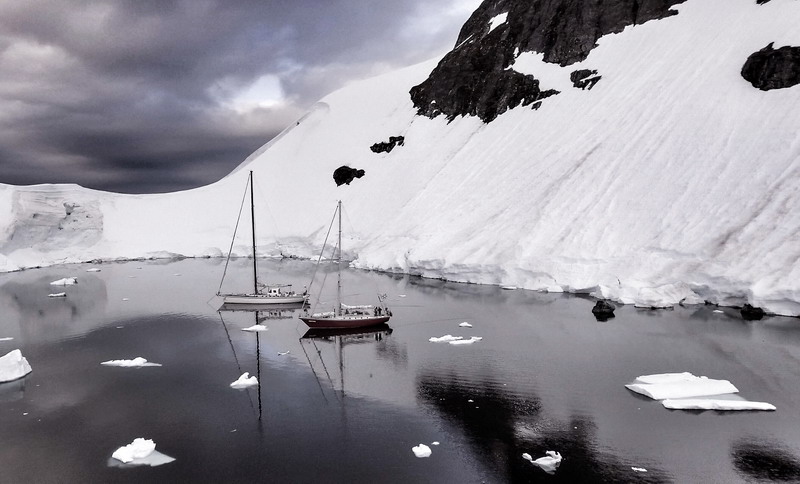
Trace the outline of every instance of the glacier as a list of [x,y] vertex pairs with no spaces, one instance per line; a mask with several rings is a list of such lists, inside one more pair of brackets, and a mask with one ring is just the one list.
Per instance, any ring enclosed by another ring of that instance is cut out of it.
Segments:
[[[257,192],[267,203],[257,206],[260,256],[314,257],[322,244],[336,201],[342,199],[349,222],[344,245],[355,267],[470,283],[489,284],[545,291],[585,293],[647,308],[704,302],[738,307],[746,302],[777,315],[800,316],[800,86],[761,92],[739,74],[747,57],[767,45],[800,45],[800,1],[774,0],[759,6],[754,0],[690,0],[673,8],[680,13],[602,37],[586,59],[567,67],[544,63],[536,54],[522,53],[511,68],[540,77],[543,87],[561,90],[536,109],[512,108],[487,125],[477,118],[433,119],[417,116],[408,91],[428,76],[438,59],[349,85],[323,98],[296,122],[241,163],[231,174],[211,185],[174,193],[147,195],[114,194],[71,185],[0,186],[0,199],[9,209],[0,214],[0,272],[55,264],[144,258],[219,257],[227,253],[249,170],[255,174]],[[596,69],[603,78],[590,90],[572,88],[568,77],[575,69]],[[338,188],[331,175],[342,164],[365,170],[365,176]],[[387,153],[372,153],[370,145],[393,136],[404,136],[404,144]],[[234,255],[248,255],[248,240],[235,242]]]

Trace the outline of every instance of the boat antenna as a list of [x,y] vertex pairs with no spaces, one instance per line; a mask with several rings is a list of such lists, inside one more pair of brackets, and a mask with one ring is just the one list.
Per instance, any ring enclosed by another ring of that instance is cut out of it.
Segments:
[[253,264],[254,276],[253,280],[254,284],[254,295],[259,293],[257,278],[257,264],[256,243],[254,198],[253,175],[252,169],[249,173],[250,196],[251,206],[251,224],[253,255]]

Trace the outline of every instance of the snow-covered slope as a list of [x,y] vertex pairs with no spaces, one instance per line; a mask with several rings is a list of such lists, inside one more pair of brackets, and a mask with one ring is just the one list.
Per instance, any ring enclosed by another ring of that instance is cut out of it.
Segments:
[[[257,198],[266,198],[270,208],[259,206],[259,233],[267,253],[311,256],[321,245],[338,198],[345,206],[346,251],[357,257],[355,266],[470,282],[511,285],[533,289],[585,291],[644,306],[669,306],[685,298],[737,305],[746,301],[777,314],[800,316],[800,86],[761,92],[739,75],[747,56],[768,44],[800,46],[800,1],[776,0],[758,6],[754,0],[690,0],[676,7],[680,14],[606,35],[584,61],[565,68],[541,62],[534,54],[522,53],[512,68],[539,77],[544,87],[560,90],[537,110],[516,107],[486,125],[477,118],[433,119],[417,116],[407,91],[427,78],[436,61],[351,85],[321,100],[308,114],[251,157],[226,178],[210,186],[166,195],[120,195],[87,190],[74,186],[0,187],[0,198],[11,210],[0,215],[0,270],[83,260],[144,257],[221,255],[227,251],[249,170],[255,171]],[[590,91],[572,88],[568,74],[577,69],[596,69],[603,77]],[[337,188],[331,173],[342,164],[365,170],[366,176]],[[401,134],[406,142],[389,153],[372,153],[370,145]],[[246,254],[246,237],[241,238],[235,251]]]

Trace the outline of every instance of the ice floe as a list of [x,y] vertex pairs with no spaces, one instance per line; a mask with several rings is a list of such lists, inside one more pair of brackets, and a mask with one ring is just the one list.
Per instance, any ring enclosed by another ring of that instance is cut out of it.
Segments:
[[0,337],[0,342],[5,341],[10,341],[14,339],[13,337],[2,337],[1,339]]
[[148,362],[148,360],[142,357],[137,357],[133,359],[126,359],[112,360],[101,362],[101,365],[109,366],[122,367],[151,367],[162,366],[161,364],[157,363]]
[[176,459],[155,450],[156,445],[152,439],[136,438],[132,443],[119,448],[114,452],[109,460],[109,466],[115,467],[138,466],[142,465],[157,466],[172,462]]
[[474,336],[469,339],[460,339],[456,340],[448,341],[449,344],[454,345],[467,345],[472,344],[483,339],[482,337],[481,337]]
[[[662,400],[662,404],[665,408],[679,410],[776,410],[774,406],[765,402],[754,402],[743,399],[732,394],[738,393],[738,389],[728,381],[711,379],[704,376],[699,377],[687,372],[681,373],[669,373],[638,376],[633,383],[624,385],[630,390],[657,400]],[[695,397],[712,397],[716,398],[697,398]]]
[[562,457],[560,453],[555,451],[545,451],[546,456],[535,459],[533,459],[531,455],[523,452],[522,457],[533,464],[538,466],[546,472],[552,474],[556,471],[562,460]]
[[48,294],[48,297],[53,298],[62,298],[66,297],[66,293],[65,292],[61,292],[59,293],[54,293]]
[[631,467],[631,469],[635,472],[647,472],[647,469],[640,467]]
[[737,393],[738,389],[727,380],[719,380],[696,376],[687,372],[682,373],[672,373],[649,375],[637,377],[633,383],[624,386],[630,390],[657,400],[695,397]]
[[431,448],[424,444],[420,444],[413,447],[412,450],[416,457],[421,458],[429,457],[432,453]]
[[472,326],[473,325],[468,322],[463,322],[459,324],[459,327],[462,327],[471,328]]
[[429,338],[429,341],[434,343],[455,341],[463,339],[463,337],[459,336],[454,336],[450,334],[446,334],[446,335],[439,337],[433,337]]
[[753,410],[772,411],[777,410],[775,406],[766,402],[761,402],[742,400],[710,399],[690,399],[666,399],[662,401],[662,405],[666,408],[680,410],[709,410],[740,411]]
[[249,376],[249,372],[245,372],[235,381],[230,384],[231,388],[240,389],[258,385],[258,379],[254,376]]
[[64,285],[62,286],[70,285],[74,285],[78,283],[78,282],[76,277],[70,277],[68,278],[64,278],[51,282],[50,285]]
[[32,371],[32,369],[26,358],[24,357],[19,349],[15,349],[0,358],[0,383],[12,381],[22,378]]
[[263,332],[269,330],[266,326],[258,324],[255,324],[255,325],[245,328],[242,329],[242,331],[255,332]]

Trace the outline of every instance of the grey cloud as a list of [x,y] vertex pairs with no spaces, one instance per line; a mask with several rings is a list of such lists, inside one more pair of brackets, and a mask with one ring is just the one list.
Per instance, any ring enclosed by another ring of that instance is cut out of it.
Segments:
[[[413,29],[416,14],[431,5],[421,0],[382,2],[359,0],[250,1],[130,0],[28,0],[0,3],[0,184],[73,183],[105,190],[141,193],[170,191],[203,185],[221,178],[258,147],[303,113],[313,102],[351,79],[373,74],[377,66],[397,67],[424,60],[452,45],[464,18],[445,17],[439,29]],[[267,73],[279,78],[289,104],[251,113],[239,113],[220,105],[219,90],[243,87]],[[453,0],[441,0],[444,11]]]

